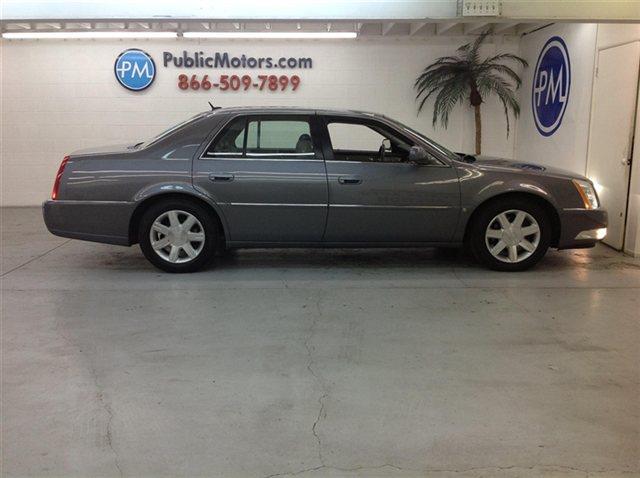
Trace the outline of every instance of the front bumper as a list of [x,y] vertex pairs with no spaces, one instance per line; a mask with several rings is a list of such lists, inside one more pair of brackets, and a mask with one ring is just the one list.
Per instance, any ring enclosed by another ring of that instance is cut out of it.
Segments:
[[607,227],[607,212],[603,209],[592,209],[568,208],[560,211],[560,227],[561,231],[557,247],[561,249],[593,247],[599,240],[592,234],[585,233],[588,231],[593,231]]
[[48,230],[53,234],[63,237],[119,245],[130,245],[129,230],[129,223],[135,207],[134,203],[114,201],[99,201],[47,200],[42,205],[44,221]]

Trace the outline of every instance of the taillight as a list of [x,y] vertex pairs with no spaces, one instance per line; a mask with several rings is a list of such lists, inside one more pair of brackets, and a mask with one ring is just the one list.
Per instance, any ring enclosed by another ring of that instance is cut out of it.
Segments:
[[69,160],[69,156],[65,156],[62,161],[60,165],[57,173],[55,179],[52,192],[52,198],[53,200],[57,199],[60,182],[66,165]]

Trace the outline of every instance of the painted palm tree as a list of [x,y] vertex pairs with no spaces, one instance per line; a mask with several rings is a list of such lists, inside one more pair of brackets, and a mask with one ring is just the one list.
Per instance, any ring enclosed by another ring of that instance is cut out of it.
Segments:
[[521,86],[521,78],[512,68],[504,63],[509,62],[525,67],[527,63],[522,57],[508,53],[503,53],[481,60],[479,50],[490,31],[486,31],[474,41],[458,48],[456,56],[447,56],[439,58],[432,64],[426,67],[415,81],[414,87],[417,91],[416,100],[420,100],[418,112],[422,110],[427,100],[435,94],[432,125],[436,126],[438,119],[443,127],[447,128],[450,112],[457,103],[464,103],[466,99],[474,109],[475,117],[475,146],[476,154],[480,154],[482,129],[481,116],[481,105],[488,96],[496,95],[503,105],[507,121],[507,137],[510,131],[509,118],[510,109],[516,118],[521,111],[514,91]]

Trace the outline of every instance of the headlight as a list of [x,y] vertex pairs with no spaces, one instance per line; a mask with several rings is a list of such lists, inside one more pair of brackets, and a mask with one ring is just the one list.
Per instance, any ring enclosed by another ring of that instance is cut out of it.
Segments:
[[573,179],[572,181],[581,197],[583,201],[585,209],[595,209],[599,207],[599,201],[593,186],[589,181],[581,180],[577,179]]

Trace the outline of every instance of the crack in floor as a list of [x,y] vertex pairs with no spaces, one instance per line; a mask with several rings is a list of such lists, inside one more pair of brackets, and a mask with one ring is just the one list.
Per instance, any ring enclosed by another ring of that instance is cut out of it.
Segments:
[[[264,478],[273,478],[283,476],[296,476],[305,473],[319,471],[325,469],[334,470],[344,472],[352,472],[367,469],[375,470],[385,468],[392,468],[398,470],[407,470],[397,466],[387,463],[377,466],[359,466],[352,468],[343,468],[331,465],[327,465],[323,453],[323,446],[322,441],[317,429],[322,419],[326,419],[326,410],[325,401],[329,396],[329,387],[326,380],[314,367],[315,360],[313,354],[315,348],[311,343],[315,335],[318,322],[323,316],[321,304],[322,297],[320,297],[316,300],[315,307],[317,312],[309,328],[304,344],[307,351],[307,369],[319,385],[323,391],[322,395],[318,398],[319,410],[311,429],[317,444],[318,459],[320,463],[319,466],[288,472],[282,472],[268,475]],[[419,471],[417,470],[408,470],[411,471]]]
[[60,248],[68,243],[73,239],[68,239],[60,244],[38,255],[15,267],[7,271],[3,272],[0,276],[3,278],[11,273],[20,269],[39,259]]
[[107,444],[114,456],[114,464],[118,471],[120,476],[125,476],[119,462],[119,456],[113,445],[112,434],[112,423],[114,415],[110,405],[104,400],[104,394],[101,390],[98,394],[98,399],[101,404],[108,415],[108,420],[107,420],[105,436]]
[[312,432],[317,442],[318,456],[321,465],[325,465],[323,455],[321,438],[317,430],[318,425],[323,418],[326,418],[325,401],[328,397],[329,393],[328,387],[325,380],[314,368],[314,360],[313,353],[315,348],[311,343],[315,335],[318,321],[322,318],[323,314],[321,304],[322,297],[319,297],[316,301],[316,314],[309,328],[308,334],[304,344],[308,354],[307,368],[318,384],[323,392],[318,401],[320,407],[317,415],[312,427]]
[[[96,397],[101,406],[107,414],[107,421],[105,429],[105,441],[114,458],[114,465],[118,472],[119,476],[123,477],[125,476],[119,461],[119,455],[113,444],[112,423],[114,416],[113,410],[110,404],[105,400],[104,391],[99,382],[97,371],[90,361],[88,361],[88,370],[91,377],[97,390]],[[74,348],[78,348],[80,354],[82,354],[80,347],[76,346],[70,338],[57,326],[57,332],[68,345]]]
[[280,476],[294,476],[302,473],[320,470],[327,468],[324,461],[322,440],[318,432],[317,428],[321,420],[326,417],[325,401],[329,395],[328,386],[325,379],[314,369],[314,358],[313,353],[315,348],[311,343],[315,335],[318,321],[322,318],[323,314],[321,303],[322,298],[319,296],[315,303],[316,313],[310,325],[304,342],[304,346],[307,352],[307,369],[322,390],[322,395],[318,398],[319,410],[311,428],[312,433],[316,441],[318,458],[321,465],[292,472],[284,472],[267,475],[265,478],[272,478]]
[[114,457],[114,464],[118,472],[119,476],[123,477],[124,474],[119,461],[119,455],[113,444],[112,425],[114,414],[110,404],[105,400],[104,391],[99,382],[97,372],[93,366],[89,362],[89,371],[93,379],[97,391],[96,396],[100,404],[107,414],[107,421],[105,429],[105,439],[106,443]]

